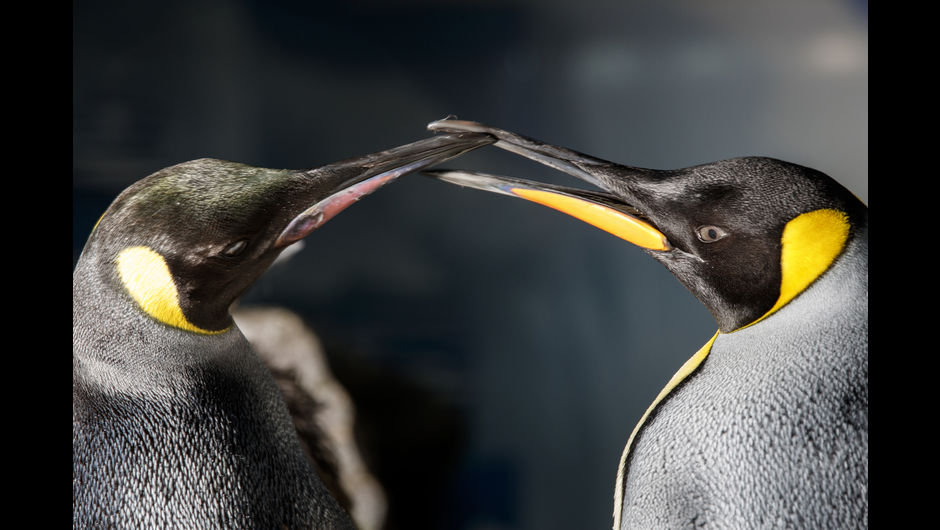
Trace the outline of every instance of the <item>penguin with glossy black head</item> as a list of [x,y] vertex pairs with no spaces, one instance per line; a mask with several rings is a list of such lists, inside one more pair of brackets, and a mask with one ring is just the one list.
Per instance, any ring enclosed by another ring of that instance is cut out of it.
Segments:
[[461,133],[429,138],[400,147],[306,171],[266,169],[222,160],[200,159],[165,168],[133,184],[117,197],[95,226],[73,271],[73,528],[352,528],[352,521],[331,496],[305,458],[283,400],[270,373],[234,323],[228,309],[287,246],[303,238],[356,200],[403,175],[439,163],[494,141],[487,135]]
[[448,182],[529,200],[574,216],[637,245],[664,265],[706,306],[718,323],[719,331],[678,370],[633,429],[620,460],[615,489],[614,528],[867,528],[868,514],[868,207],[835,180],[816,170],[771,158],[748,157],[665,171],[624,166],[477,123],[447,119],[428,125],[433,131],[489,133],[499,138],[494,145],[556,168],[599,187],[603,191],[589,191],[473,172],[437,170],[426,173]]

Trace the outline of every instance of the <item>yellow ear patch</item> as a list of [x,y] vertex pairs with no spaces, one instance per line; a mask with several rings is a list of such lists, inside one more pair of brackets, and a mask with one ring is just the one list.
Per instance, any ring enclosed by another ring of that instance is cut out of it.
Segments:
[[143,245],[122,250],[116,260],[117,269],[123,285],[142,310],[159,321],[184,330],[204,334],[219,334],[229,330],[212,331],[199,328],[187,320],[180,307],[178,292],[166,262],[160,254]]
[[566,195],[546,191],[523,188],[511,188],[512,193],[533,202],[555,209],[576,218],[641,247],[656,250],[668,250],[669,246],[665,236],[647,223],[606,206]]
[[779,298],[769,311],[752,323],[737,329],[742,329],[758,322],[771,315],[794,298],[827,270],[843,249],[848,238],[849,224],[847,215],[843,212],[830,209],[822,209],[802,214],[788,222],[784,229],[781,240],[781,286]]

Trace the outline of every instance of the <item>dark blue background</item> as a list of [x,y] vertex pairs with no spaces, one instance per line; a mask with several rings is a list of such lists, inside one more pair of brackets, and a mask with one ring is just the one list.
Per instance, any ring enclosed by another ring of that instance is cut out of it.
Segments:
[[[340,5],[281,1],[211,1],[115,2],[85,0],[74,3],[73,152],[74,260],[96,219],[122,188],[162,167],[194,158],[215,157],[268,167],[308,168],[427,137],[426,124],[451,113],[630,165],[672,169],[742,155],[774,156],[821,169],[868,201],[868,116],[867,3],[846,1],[578,2],[347,2]],[[334,368],[357,400],[363,447],[390,496],[389,528],[548,529],[606,528],[610,525],[614,479],[621,450],[635,423],[669,377],[717,328],[704,308],[661,267],[634,247],[566,216],[520,201],[460,188],[412,175],[362,201],[306,239],[306,249],[265,275],[243,302],[282,305],[301,313],[324,341]],[[491,147],[446,164],[572,185],[580,182]]]

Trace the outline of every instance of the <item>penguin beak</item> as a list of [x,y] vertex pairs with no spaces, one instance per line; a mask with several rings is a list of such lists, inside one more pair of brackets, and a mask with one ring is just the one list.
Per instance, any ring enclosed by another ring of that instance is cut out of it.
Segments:
[[496,138],[485,134],[459,132],[455,134],[443,134],[387,150],[335,163],[306,172],[307,176],[317,179],[322,189],[328,190],[327,196],[294,217],[280,234],[274,244],[275,248],[287,246],[305,237],[364,196],[406,174],[418,171],[461,155],[469,151],[495,142]]
[[495,146],[529,158],[569,174],[605,190],[598,192],[552,185],[531,181],[458,170],[424,172],[432,177],[459,185],[521,198],[558,210],[643,248],[658,251],[667,251],[673,248],[666,236],[645,217],[640,209],[626,202],[617,194],[609,193],[613,188],[601,169],[615,166],[621,170],[623,166],[561,147],[549,145],[520,135],[474,122],[446,119],[430,123],[427,128],[432,131],[471,132],[490,135],[496,138]]

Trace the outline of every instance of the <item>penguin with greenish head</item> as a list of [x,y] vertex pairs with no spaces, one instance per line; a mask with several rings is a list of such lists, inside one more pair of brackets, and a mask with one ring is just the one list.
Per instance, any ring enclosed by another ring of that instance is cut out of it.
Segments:
[[866,528],[868,521],[868,214],[866,205],[826,174],[800,165],[763,157],[738,158],[674,170],[652,170],[621,165],[477,123],[447,119],[428,125],[433,131],[487,133],[499,138],[495,145],[565,172],[601,189],[590,191],[468,171],[427,171],[442,181],[524,199],[564,212],[637,245],[662,264],[705,305],[718,323],[718,332],[675,373],[632,430],[620,459],[614,491],[613,528]]
[[73,273],[73,528],[351,528],[353,524],[306,461],[285,405],[271,375],[232,320],[228,308],[263,273],[285,247],[301,239],[355,201],[400,176],[449,159],[494,141],[488,134],[462,133],[429,138],[407,145],[306,171],[265,169],[222,160],[200,159],[165,168],[131,185],[115,199],[93,229]]

